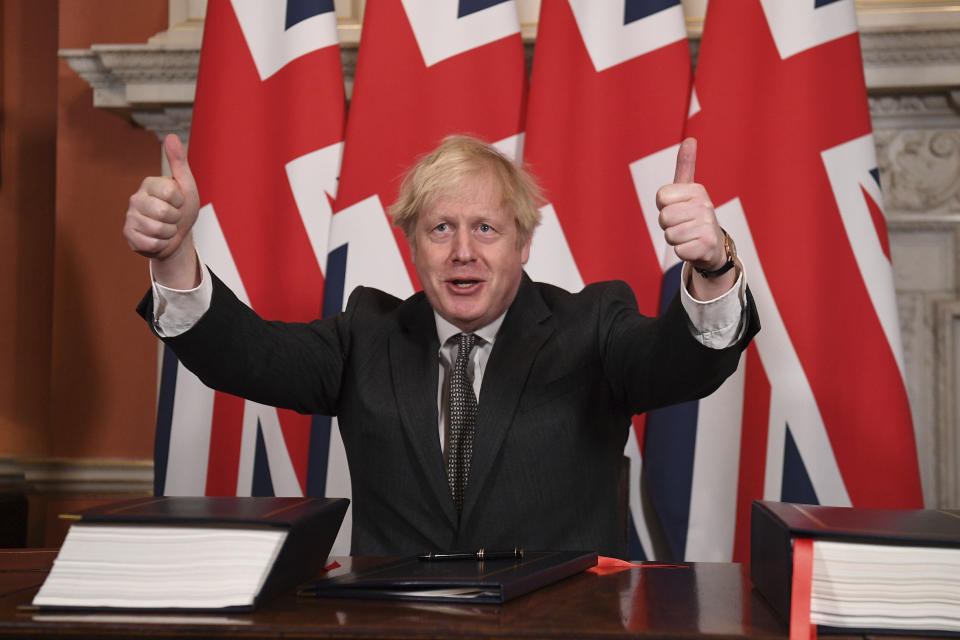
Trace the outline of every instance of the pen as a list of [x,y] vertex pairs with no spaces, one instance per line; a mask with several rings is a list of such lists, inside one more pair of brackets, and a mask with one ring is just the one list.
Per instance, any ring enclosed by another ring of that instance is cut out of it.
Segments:
[[418,556],[419,560],[429,561],[438,560],[474,560],[478,561],[498,559],[521,559],[525,556],[522,548],[517,548],[507,551],[489,551],[482,548],[475,552],[466,552],[440,553],[432,552]]

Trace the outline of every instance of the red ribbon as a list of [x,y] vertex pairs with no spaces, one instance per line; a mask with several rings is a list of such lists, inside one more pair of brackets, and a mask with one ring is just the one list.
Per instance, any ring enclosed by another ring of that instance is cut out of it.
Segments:
[[811,607],[813,560],[813,540],[809,538],[794,538],[793,569],[790,615],[790,640],[817,640],[816,626],[812,624],[810,619]]
[[603,556],[598,556],[598,564],[586,571],[600,575],[604,575],[632,568],[685,568],[684,564],[665,564],[643,563],[635,563],[615,558]]

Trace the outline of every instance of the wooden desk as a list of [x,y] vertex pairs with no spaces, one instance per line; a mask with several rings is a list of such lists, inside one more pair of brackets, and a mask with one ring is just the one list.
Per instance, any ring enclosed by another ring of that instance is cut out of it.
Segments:
[[[4,550],[0,552],[0,638],[89,637],[210,638],[443,638],[458,637],[523,638],[699,638],[703,637],[787,639],[787,628],[757,594],[751,592],[749,579],[741,565],[715,563],[623,570],[603,575],[584,573],[502,605],[445,605],[387,601],[332,599],[297,599],[293,594],[280,596],[251,614],[166,614],[35,612],[20,611],[16,607],[30,602],[45,577],[56,551]],[[338,572],[371,564],[372,559],[338,558],[343,567]]]

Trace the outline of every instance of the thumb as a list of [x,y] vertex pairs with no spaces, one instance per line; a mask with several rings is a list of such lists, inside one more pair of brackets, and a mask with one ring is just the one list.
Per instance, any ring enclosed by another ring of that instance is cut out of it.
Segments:
[[164,149],[170,168],[172,176],[183,191],[196,191],[194,179],[187,160],[187,153],[179,137],[174,134],[168,134],[164,140]]
[[694,138],[686,138],[681,144],[678,151],[677,156],[674,184],[687,183],[693,183],[694,179],[697,148],[697,140]]

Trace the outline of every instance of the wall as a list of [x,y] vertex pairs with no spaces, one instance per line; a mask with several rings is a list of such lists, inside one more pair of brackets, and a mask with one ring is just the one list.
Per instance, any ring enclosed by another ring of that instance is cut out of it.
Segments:
[[[61,60],[58,69],[56,184],[56,214],[54,252],[50,428],[49,456],[150,458],[152,454],[153,414],[148,410],[155,396],[156,344],[132,310],[146,288],[147,263],[129,250],[119,233],[128,199],[145,176],[157,171],[160,150],[156,137],[127,121],[92,106],[91,88]],[[166,1],[130,2],[123,0],[61,1],[59,48],[88,48],[92,43],[141,42],[167,26]],[[110,16],[109,24],[89,16]]]
[[4,452],[39,455],[45,452],[47,441],[47,419],[49,402],[50,344],[53,268],[54,185],[57,73],[57,1],[41,0],[32,3],[6,0],[0,5],[2,40],[2,120],[0,124],[0,300],[5,301],[0,307],[0,446]]
[[91,87],[56,56],[59,48],[88,48],[96,42],[141,43],[168,26],[167,0],[61,0],[2,0],[2,91],[3,117],[0,133],[0,301],[0,395],[0,456],[20,469],[29,468],[46,490],[31,497],[31,544],[56,544],[60,529],[46,525],[61,510],[75,508],[77,498],[86,502],[123,494],[129,488],[103,481],[124,464],[149,467],[153,434],[156,344],[132,311],[147,282],[145,262],[132,254],[119,235],[127,200],[144,176],[157,170],[160,150],[154,135],[104,110],[94,108]]

